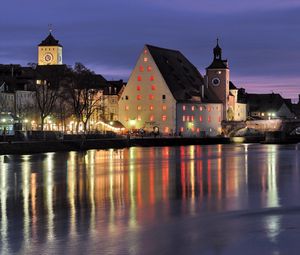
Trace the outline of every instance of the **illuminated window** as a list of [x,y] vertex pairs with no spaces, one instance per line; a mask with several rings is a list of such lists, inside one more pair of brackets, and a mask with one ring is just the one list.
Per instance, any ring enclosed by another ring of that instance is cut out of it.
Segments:
[[194,121],[194,116],[191,116],[191,121]]
[[203,111],[203,107],[201,105],[199,108],[199,111]]
[[186,110],[186,106],[184,105],[183,104],[182,110],[185,111]]
[[137,107],[138,112],[139,110],[140,112],[142,108],[139,104]]
[[142,77],[140,76],[138,76],[137,80],[140,81],[142,81]]
[[165,133],[168,133],[169,131],[169,127],[165,127],[164,130]]
[[156,88],[155,84],[154,86],[153,84],[151,87],[152,90],[155,90]]
[[182,121],[185,122],[186,120],[186,116],[184,114],[182,117]]
[[180,132],[184,132],[184,127],[181,127],[180,130]]
[[195,110],[195,106],[192,106],[191,109],[193,112]]
[[203,120],[203,118],[201,114],[199,117],[199,121],[202,122]]
[[141,95],[137,95],[137,100],[141,100]]
[[211,122],[211,116],[208,116],[208,122]]
[[150,111],[154,110],[154,106],[152,105],[150,105],[149,108]]
[[144,62],[148,62],[148,58],[146,57],[144,57]]
[[212,111],[211,110],[211,106],[208,106],[208,112]]
[[150,81],[154,81],[154,76],[150,76]]
[[139,67],[140,72],[143,72],[144,71],[144,67],[142,66]]
[[148,72],[152,71],[152,67],[150,66],[148,66],[147,69]]
[[125,110],[128,111],[129,110],[129,106],[125,106]]
[[141,90],[141,86],[137,86],[137,90],[140,91]]
[[197,128],[196,132],[199,133],[200,132],[200,128]]
[[166,121],[167,120],[167,116],[165,115],[162,116],[162,121]]
[[162,99],[165,100],[166,99],[166,95],[162,95]]
[[154,95],[150,94],[149,97],[150,100],[153,100],[154,99]]
[[144,53],[145,54],[149,53],[148,52],[145,48]]
[[166,104],[165,106],[164,104],[162,107],[162,111],[163,109],[165,111],[167,108]]
[[191,131],[194,132],[195,130],[195,128],[193,127],[191,127]]
[[139,114],[137,117],[138,122],[139,121],[141,121],[141,116]]
[[190,121],[190,117],[188,116],[186,116],[186,121],[189,122]]
[[154,121],[154,115],[150,115],[150,121]]

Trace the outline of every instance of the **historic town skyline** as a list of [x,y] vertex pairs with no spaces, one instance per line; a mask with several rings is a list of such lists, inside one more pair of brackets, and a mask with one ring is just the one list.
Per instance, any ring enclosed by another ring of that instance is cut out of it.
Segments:
[[[197,66],[202,74],[211,60],[211,50],[214,46],[216,37],[220,37],[224,57],[228,58],[233,80],[248,91],[262,93],[278,92],[287,97],[296,98],[299,93],[299,71],[300,65],[298,59],[299,54],[297,50],[300,39],[296,32],[299,19],[297,14],[300,4],[295,1],[256,1],[249,3],[241,3],[237,1],[216,1],[212,4],[208,0],[201,3],[196,1],[164,3],[155,3],[148,1],[134,1],[125,2],[116,0],[103,3],[96,1],[82,2],[66,1],[58,5],[48,1],[42,3],[32,0],[22,8],[15,9],[16,1],[4,3],[5,14],[0,17],[1,23],[0,27],[2,38],[0,45],[0,55],[1,63],[6,64],[12,63],[25,65],[30,62],[37,62],[36,46],[41,38],[45,37],[48,32],[48,24],[52,22],[55,35],[64,46],[64,63],[69,64],[79,61],[109,79],[128,79],[140,50],[145,43],[180,50]],[[18,17],[25,18],[21,23]]]

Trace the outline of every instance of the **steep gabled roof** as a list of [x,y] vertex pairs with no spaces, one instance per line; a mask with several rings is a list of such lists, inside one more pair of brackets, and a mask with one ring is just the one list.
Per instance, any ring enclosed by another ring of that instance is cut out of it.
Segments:
[[[201,97],[201,90],[203,84],[204,86],[204,81],[202,76],[197,69],[180,51],[162,48],[150,45],[146,45],[158,68],[176,101],[187,101],[192,100],[196,97]],[[219,103],[219,101],[215,95],[211,91],[207,90],[204,94],[205,94],[205,98],[201,98],[201,102],[214,102]]]
[[38,45],[41,46],[56,46],[63,47],[61,46],[63,45],[59,44],[59,40],[56,40],[50,32],[46,39],[45,39]]
[[234,85],[232,81],[230,81],[229,84],[229,89],[232,90],[238,90],[236,86]]

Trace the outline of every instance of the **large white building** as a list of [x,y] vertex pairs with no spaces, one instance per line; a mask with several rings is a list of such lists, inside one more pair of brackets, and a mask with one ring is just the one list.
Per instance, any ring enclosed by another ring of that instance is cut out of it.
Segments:
[[166,134],[173,133],[182,134],[185,136],[214,136],[221,133],[221,121],[227,119],[227,112],[230,106],[230,96],[234,97],[229,88],[229,70],[227,61],[222,60],[221,49],[218,44],[214,50],[214,58],[213,62],[207,69],[204,79],[195,66],[179,51],[161,48],[149,45],[145,45],[139,57],[126,86],[119,101],[119,119],[127,129],[143,129],[149,132],[159,129],[159,131]]

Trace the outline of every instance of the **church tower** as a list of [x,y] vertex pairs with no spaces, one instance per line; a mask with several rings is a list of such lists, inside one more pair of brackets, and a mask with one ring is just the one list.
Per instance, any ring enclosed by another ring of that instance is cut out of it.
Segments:
[[38,65],[61,65],[63,64],[62,59],[62,46],[63,45],[59,44],[59,41],[55,39],[50,31],[49,35],[38,45]]
[[223,104],[223,120],[227,120],[228,101],[229,97],[229,89],[230,71],[229,69],[227,60],[223,60],[222,57],[222,50],[219,45],[218,38],[217,40],[217,44],[215,48],[213,50],[214,57],[213,61],[210,66],[209,65],[206,69],[206,84],[209,90],[213,91],[214,93],[217,97]]

